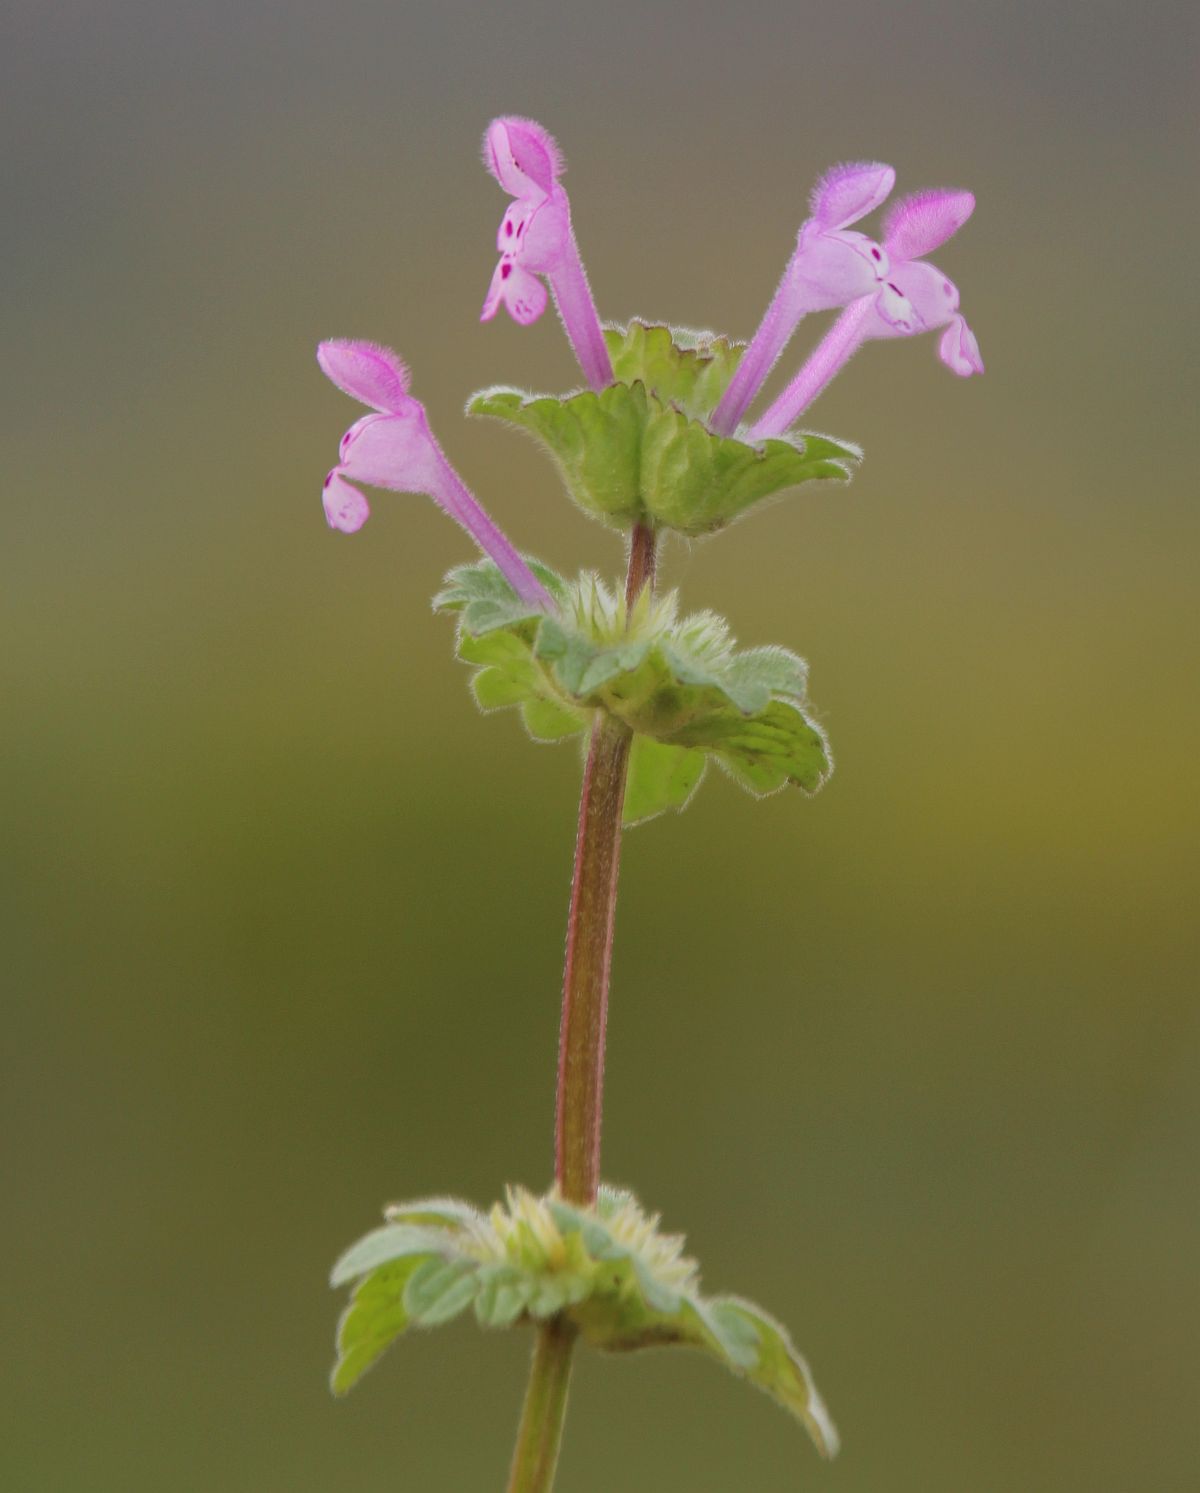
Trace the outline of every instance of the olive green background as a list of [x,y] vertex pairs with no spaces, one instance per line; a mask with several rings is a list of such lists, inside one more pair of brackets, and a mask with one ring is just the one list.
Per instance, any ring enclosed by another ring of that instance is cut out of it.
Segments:
[[324,1285],[328,1264],[388,1199],[447,1189],[485,1203],[509,1180],[548,1180],[559,972],[579,765],[575,749],[529,746],[513,718],[478,718],[428,597],[468,544],[427,502],[380,494],[367,529],[347,539],[322,524],[319,484],[356,409],[317,373],[320,336],[365,335],[400,349],[446,449],[517,542],[562,568],[621,565],[619,541],[570,510],[533,445],[460,414],[470,391],[497,381],[564,389],[578,376],[556,323],[477,325],[504,199],[477,163],[477,137],[496,111],[532,113],[563,142],[577,227],[601,309],[750,334],[784,264],[812,179],[833,160],[877,155],[897,165],[901,186],[970,185],[977,216],[935,259],[958,282],[989,373],[959,382],[937,363],[933,338],[868,348],[815,408],[813,424],[867,447],[855,485],[802,492],[665,562],[687,605],[725,611],[745,644],[779,641],[805,653],[839,768],[822,796],[753,802],[714,778],[688,812],[628,836],[611,1009],[605,1168],[688,1232],[711,1288],[752,1294],[793,1326],[842,1429],[845,1453],[828,1468],[768,1402],[688,1354],[579,1362],[561,1474],[562,1493],[824,1489],[852,1493],[1181,1493],[1196,1486],[1200,1029],[1196,1012],[1196,510],[1186,382],[1195,318],[1194,21],[1183,3],[654,4],[145,3],[9,0],[0,38],[4,187],[3,868],[4,1023],[0,1483],[18,1493],[245,1493],[502,1487],[528,1347],[520,1334],[483,1338],[467,1323],[402,1344],[345,1404],[325,1391],[337,1301]]

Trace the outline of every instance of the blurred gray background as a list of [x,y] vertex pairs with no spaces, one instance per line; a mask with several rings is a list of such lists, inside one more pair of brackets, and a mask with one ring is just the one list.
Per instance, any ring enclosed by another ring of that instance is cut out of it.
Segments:
[[970,185],[978,214],[936,260],[958,282],[989,373],[961,383],[938,365],[932,339],[868,348],[813,411],[816,427],[863,442],[868,461],[852,489],[806,491],[665,563],[687,606],[725,611],[744,643],[782,642],[805,653],[839,766],[825,794],[752,803],[723,780],[707,783],[691,811],[629,835],[615,965],[604,1167],[688,1233],[711,1288],[752,1294],[794,1327],[844,1434],[844,1456],[828,1468],[769,1403],[688,1354],[579,1361],[561,1473],[562,1493],[823,1489],[838,1493],[1185,1493],[1197,1476],[1199,1034],[1195,1005],[1196,731],[1194,405],[1185,388],[1195,326],[1195,12],[1181,3],[642,4],[160,3],[9,0],[0,27],[6,501],[3,578],[4,1290],[0,1481],[16,1493],[251,1493],[503,1486],[529,1344],[462,1325],[403,1343],[343,1405],[325,1391],[337,1307],[324,1273],[387,1199],[447,1189],[486,1203],[510,1180],[548,1180],[561,947],[578,779],[575,751],[526,745],[513,718],[477,719],[429,594],[469,547],[430,504],[383,494],[356,539],[325,530],[318,489],[355,407],[319,376],[312,351],[320,336],[365,335],[400,349],[446,449],[518,543],[561,567],[620,568],[620,544],[569,508],[540,454],[511,432],[461,418],[468,393],[498,380],[553,391],[579,380],[557,325],[477,324],[504,198],[478,164],[478,136],[495,112],[531,113],[560,137],[582,246],[601,309],[750,334],[785,262],[812,179],[834,160],[874,155],[897,165],[901,186]]

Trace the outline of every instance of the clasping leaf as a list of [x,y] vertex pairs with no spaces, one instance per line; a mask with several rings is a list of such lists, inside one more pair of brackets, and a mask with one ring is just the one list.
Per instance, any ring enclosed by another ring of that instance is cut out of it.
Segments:
[[617,381],[607,387],[560,396],[528,395],[519,390],[497,387],[477,393],[468,403],[468,413],[499,419],[530,432],[552,457],[572,499],[588,514],[624,531],[636,523],[697,537],[720,529],[766,498],[815,479],[847,480],[862,454],[857,447],[816,434],[798,433],[753,443],[713,433],[704,421],[735,371],[743,349],[719,338],[633,322],[627,329],[608,329],[606,336]]
[[370,1232],[342,1256],[334,1270],[334,1284],[356,1281],[353,1297],[338,1326],[338,1359],[331,1380],[335,1394],[344,1394],[411,1323],[430,1328],[453,1320],[473,1305],[479,1325],[496,1329],[565,1315],[594,1346],[613,1353],[673,1344],[699,1349],[763,1390],[805,1424],[820,1451],[833,1456],[838,1438],[806,1364],[779,1323],[752,1304],[733,1296],[703,1297],[696,1262],[684,1254],[684,1238],[660,1232],[658,1216],[647,1214],[630,1192],[604,1187],[592,1209],[566,1203],[554,1192],[542,1198],[515,1187],[486,1216],[464,1203],[435,1200],[391,1207],[388,1226]]
[[452,570],[434,606],[459,614],[458,655],[475,669],[471,687],[482,710],[518,708],[531,735],[539,741],[559,740],[585,731],[597,711],[605,711],[625,724],[634,735],[624,809],[627,825],[687,806],[711,760],[750,793],[762,796],[792,785],[813,794],[833,770],[828,745],[807,704],[807,667],[797,655],[776,646],[737,651],[727,622],[711,613],[680,617],[675,593],[651,601],[643,595],[629,616],[620,595],[589,574],[570,584],[541,565],[535,571],[559,604],[558,615],[530,612],[489,561]]

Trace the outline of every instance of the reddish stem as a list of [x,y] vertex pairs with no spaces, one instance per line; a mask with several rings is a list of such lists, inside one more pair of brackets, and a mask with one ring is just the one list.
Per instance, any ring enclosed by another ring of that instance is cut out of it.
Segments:
[[[619,868],[623,801],[632,736],[627,726],[599,711],[594,724],[582,788],[567,936],[559,1058],[556,1127],[556,1181],[566,1200],[586,1204],[595,1202],[599,1179],[607,1005]],[[626,592],[628,609],[645,587],[653,587],[656,567],[656,535],[650,526],[637,524],[631,536]]]
[[657,542],[654,528],[638,522],[632,530],[626,588],[626,606],[629,611],[642,590],[648,586],[652,591],[655,583]]
[[556,1139],[556,1180],[566,1200],[584,1204],[594,1203],[598,1186],[607,1002],[619,864],[622,808],[631,737],[629,729],[605,713],[597,713],[583,780],[567,938],[558,1079]]
[[[607,1003],[619,866],[622,812],[632,733],[615,718],[597,711],[583,780],[567,936],[558,1079],[556,1129],[556,1182],[566,1200],[586,1205],[594,1203],[598,1191]],[[539,1327],[508,1493],[550,1493],[561,1438],[575,1330],[558,1317]],[[648,526],[636,525],[631,538],[626,594],[628,608],[646,586],[654,587],[657,537]]]

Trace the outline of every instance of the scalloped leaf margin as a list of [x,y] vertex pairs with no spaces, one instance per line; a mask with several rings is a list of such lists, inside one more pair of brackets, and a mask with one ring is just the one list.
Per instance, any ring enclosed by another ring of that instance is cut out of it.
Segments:
[[481,1327],[498,1328],[565,1315],[595,1347],[614,1353],[670,1344],[698,1349],[758,1387],[804,1424],[823,1456],[836,1454],[838,1436],[807,1366],[783,1326],[757,1306],[736,1296],[704,1297],[696,1264],[684,1255],[682,1237],[663,1234],[628,1191],[603,1187],[593,1209],[565,1204],[553,1193],[542,1199],[516,1188],[487,1215],[455,1199],[395,1205],[387,1210],[387,1223],[354,1244],[334,1265],[332,1285],[353,1285],[352,1297],[339,1322],[336,1363],[330,1379],[334,1393],[343,1396],[410,1326],[439,1327],[472,1309]]
[[491,561],[451,570],[433,606],[459,615],[457,654],[474,669],[471,691],[484,712],[516,708],[535,741],[559,741],[585,732],[598,709],[625,723],[634,735],[623,816],[628,826],[687,806],[712,761],[751,795],[766,796],[790,785],[812,794],[823,785],[833,768],[825,734],[806,706],[807,666],[796,654],[774,646],[737,651],[727,623],[710,612],[679,618],[674,593],[651,604],[644,596],[628,622],[619,596],[590,574],[571,584],[536,562],[530,562],[560,608],[554,616],[523,604]]
[[528,431],[551,456],[573,501],[588,514],[622,530],[637,522],[695,537],[718,531],[763,500],[813,480],[847,481],[862,453],[857,446],[814,433],[800,433],[754,445],[710,432],[704,422],[736,369],[743,347],[716,336],[633,322],[626,328],[609,328],[605,333],[618,381],[598,393],[588,390],[555,397],[499,386],[475,394],[467,404],[467,413],[494,418]]

